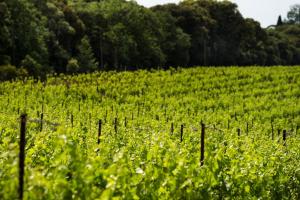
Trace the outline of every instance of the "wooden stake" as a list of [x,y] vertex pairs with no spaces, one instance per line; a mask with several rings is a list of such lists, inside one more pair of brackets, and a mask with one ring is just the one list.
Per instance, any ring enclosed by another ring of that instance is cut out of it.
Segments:
[[100,144],[101,131],[102,127],[102,120],[99,120],[98,125],[98,144]]
[[227,124],[228,122],[227,127],[229,130],[230,128],[230,121],[229,118]]
[[89,115],[89,125],[90,131],[91,133],[92,123],[92,116],[90,112]]
[[183,133],[184,125],[181,125],[180,138],[181,143],[183,140]]
[[25,136],[26,132],[26,128],[27,116],[28,115],[25,114],[21,115],[21,119],[20,136],[20,144],[19,161],[19,199],[22,200],[23,198],[24,179],[25,159],[25,150],[26,138]]
[[73,129],[74,122],[74,118],[72,113],[71,116],[71,125]]
[[171,126],[171,135],[173,135],[174,131],[174,123],[172,121]]
[[204,144],[205,134],[205,124],[203,123],[201,123],[201,143],[200,152],[201,150],[200,165],[203,166],[204,164],[204,148],[205,142]]
[[114,127],[116,135],[118,130],[117,129],[117,122],[118,124],[117,119],[116,117],[114,121]]
[[283,130],[283,145],[286,146],[286,138],[287,134],[286,130]]
[[42,112],[41,114],[40,125],[40,132],[42,132],[43,128],[43,120],[44,116]]

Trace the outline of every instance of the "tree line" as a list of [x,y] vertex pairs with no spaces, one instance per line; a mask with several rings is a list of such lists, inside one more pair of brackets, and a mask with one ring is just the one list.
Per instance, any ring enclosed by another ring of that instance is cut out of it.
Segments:
[[204,0],[185,0],[178,4],[167,4],[146,8],[139,5],[134,1],[114,0],[0,0],[0,80],[12,79],[17,76],[22,77],[30,75],[36,77],[44,77],[49,73],[85,73],[97,70],[126,70],[197,66],[264,65],[293,65],[300,64],[300,19],[300,6],[296,5],[292,7],[285,20],[278,18],[277,25],[265,29],[255,20],[243,17],[239,11],[237,5],[228,1]]

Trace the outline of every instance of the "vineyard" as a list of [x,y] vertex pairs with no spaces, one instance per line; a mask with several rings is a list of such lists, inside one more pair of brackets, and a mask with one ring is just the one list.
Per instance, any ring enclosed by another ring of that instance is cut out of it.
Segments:
[[24,199],[296,199],[300,199],[300,67],[247,67],[209,68],[201,68],[124,72],[99,72],[91,74],[68,76],[62,75],[51,77],[44,83],[29,79],[22,81],[0,83],[0,199],[19,199],[20,116],[26,112],[26,132],[24,180]]

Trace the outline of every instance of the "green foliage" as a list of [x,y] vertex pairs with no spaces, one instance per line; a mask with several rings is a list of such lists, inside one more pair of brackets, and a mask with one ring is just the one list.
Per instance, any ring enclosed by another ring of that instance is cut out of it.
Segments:
[[[0,199],[17,199],[18,177],[19,113],[26,112],[28,116],[26,138],[25,199],[222,199],[299,199],[300,191],[300,153],[300,101],[300,67],[251,67],[241,68],[235,67],[175,69],[149,72],[141,70],[133,72],[100,72],[84,75],[48,77],[47,83],[26,79],[21,81],[0,83],[0,151]],[[201,120],[206,125],[204,166],[200,165],[200,146]],[[102,132],[98,146],[98,119],[102,119]],[[285,146],[282,140],[282,132],[285,128],[288,134]],[[40,133],[40,112],[44,113],[43,129]],[[183,141],[180,143],[180,127],[184,123]],[[117,118],[117,134],[114,127],[114,118]],[[171,123],[174,123],[174,131],[171,135]],[[241,128],[241,136],[237,135],[237,128]]]
[[0,80],[2,81],[14,79],[17,75],[17,68],[15,66],[7,65],[2,65],[4,66],[0,66]]
[[22,61],[21,63],[21,67],[25,69],[31,74],[35,77],[37,77],[42,74],[42,68],[41,64],[39,64],[36,60],[31,57],[32,56],[27,55]]
[[300,4],[296,4],[292,6],[291,7],[291,8],[287,15],[288,22],[294,24],[300,24]]
[[12,45],[12,41],[10,33],[9,27],[11,24],[11,20],[9,11],[7,6],[5,2],[0,2],[0,65],[3,65],[8,64],[11,62],[9,52],[11,49]]
[[96,70],[98,65],[98,64],[94,57],[93,52],[88,39],[89,38],[86,37],[82,38],[81,42],[78,47],[78,53],[77,57],[79,68],[79,72],[92,72]]
[[66,68],[67,68],[66,70],[67,72],[73,74],[71,73],[75,73],[79,72],[80,67],[79,66],[77,59],[72,58],[72,59],[69,60],[67,65]]
[[277,22],[277,26],[281,26],[283,23],[281,15],[279,15]]
[[46,43],[47,34],[47,30],[45,27],[45,21],[41,14],[34,6],[30,1],[26,0],[4,0],[10,12],[11,20],[11,24],[9,27],[11,36],[13,40],[12,43],[13,44],[12,51],[10,52],[12,64],[19,66],[26,55],[29,55],[40,63],[47,64],[48,59],[48,51]]
[[299,5],[292,6],[287,20],[278,19],[278,26],[271,26],[273,30],[261,28],[259,23],[251,19],[245,19],[240,13],[236,4],[229,1],[203,0],[188,0],[182,1],[178,4],[167,4],[148,8],[138,5],[135,1],[115,0],[96,1],[92,0],[1,0],[0,5],[0,65],[12,64],[19,69],[27,54],[44,68],[38,73],[28,69],[29,75],[46,77],[46,73],[68,73],[68,63],[73,57],[78,60],[79,72],[88,72],[98,70],[126,70],[162,68],[167,69],[173,66],[202,66],[261,65],[265,66],[276,65],[296,65],[300,63],[298,27]]
[[180,28],[176,25],[176,18],[171,15],[170,13],[165,11],[163,7],[159,6],[152,8],[152,10],[155,11],[158,17],[162,27],[162,33],[163,33],[161,41],[161,47],[163,51],[166,55],[166,66],[188,66],[190,60],[189,51],[191,47],[191,39],[190,35],[186,33]]
[[14,66],[10,65],[4,65],[0,66],[0,81],[3,81],[12,80],[16,78],[24,79],[24,78],[28,76],[28,74],[27,70],[23,68],[19,68],[19,69]]

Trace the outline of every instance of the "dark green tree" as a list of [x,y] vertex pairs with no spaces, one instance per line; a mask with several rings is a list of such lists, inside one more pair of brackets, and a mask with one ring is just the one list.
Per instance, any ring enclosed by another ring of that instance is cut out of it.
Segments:
[[28,73],[36,78],[43,77],[45,77],[45,73],[44,73],[42,65],[29,55],[26,55],[24,59],[22,60],[20,64],[22,69],[25,69]]
[[296,4],[292,6],[291,7],[291,8],[287,15],[288,22],[294,24],[300,24],[300,4]]
[[190,59],[189,53],[191,46],[191,39],[190,35],[184,32],[181,28],[176,25],[176,18],[172,16],[169,12],[165,11],[161,6],[156,6],[158,7],[153,7],[152,10],[156,13],[159,18],[162,27],[162,31],[163,35],[161,43],[161,47],[166,57],[166,66],[175,66],[173,67],[182,66],[188,66]]
[[168,4],[161,6],[157,6],[152,9],[158,12],[166,12],[171,14],[176,20],[176,25],[186,34],[190,37],[190,42],[191,46],[189,49],[189,61],[188,65],[192,66],[201,65],[207,65],[209,60],[208,58],[210,53],[209,50],[209,27],[213,26],[214,22],[211,18],[207,10],[201,7],[196,4],[198,2],[190,1],[185,1],[179,5],[173,4]]
[[281,26],[283,23],[281,15],[279,15],[277,22],[277,26]]
[[11,24],[9,27],[10,31],[10,35],[12,39],[12,49],[10,53],[11,61],[13,65],[20,66],[22,60],[28,55],[41,64],[46,68],[48,64],[48,51],[46,43],[48,36],[48,32],[45,26],[45,21],[41,13],[36,9],[32,3],[26,0],[4,0],[10,12],[11,20]]
[[98,64],[93,54],[92,48],[91,48],[89,40],[87,36],[86,36],[82,38],[80,43],[77,48],[78,52],[77,57],[79,68],[79,72],[92,72],[96,70],[98,66]]
[[280,51],[282,56],[283,62],[284,63],[289,64],[296,65],[300,63],[300,37],[299,39],[300,31],[300,24],[287,24],[276,28],[277,40],[275,41],[281,41],[277,43],[279,43],[281,48],[279,48]]
[[0,2],[0,65],[9,64],[10,64],[11,61],[10,54],[12,46],[12,40],[10,31],[11,19],[9,11],[7,6],[5,2]]

